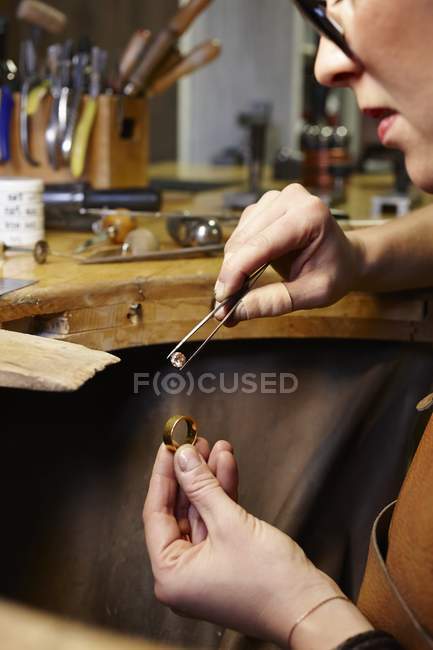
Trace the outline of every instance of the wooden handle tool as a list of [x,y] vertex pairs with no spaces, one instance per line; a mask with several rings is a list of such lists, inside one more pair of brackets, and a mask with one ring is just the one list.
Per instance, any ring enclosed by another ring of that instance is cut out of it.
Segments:
[[150,77],[148,81],[149,88],[159,77],[161,77],[164,75],[177,65],[183,60],[183,56],[177,46],[173,46],[170,51],[160,64],[159,64]]
[[133,33],[124,50],[120,59],[119,66],[119,73],[117,83],[118,90],[122,89],[125,84],[138,64],[143,55],[151,37],[151,31],[144,29],[140,29]]
[[22,0],[19,5],[17,11],[17,17],[52,34],[59,34],[65,29],[67,21],[66,15],[58,10],[38,0]]
[[164,93],[166,91],[181,78],[208,64],[219,56],[221,52],[221,44],[218,40],[214,39],[201,44],[196,47],[188,54],[184,57],[180,63],[170,70],[164,75],[158,77],[149,89],[148,96],[151,97]]
[[135,96],[146,86],[150,77],[157,67],[163,60],[169,52],[171,48],[188,28],[198,15],[205,10],[212,0],[190,0],[190,2],[181,8],[172,19],[167,27],[161,31],[147,49],[146,53],[141,63],[132,74],[129,81],[126,85],[124,91],[125,95]]
[[182,7],[175,15],[169,23],[169,29],[175,33],[176,33],[178,38],[187,31],[187,30],[197,17],[208,7],[212,0],[190,0],[190,2]]

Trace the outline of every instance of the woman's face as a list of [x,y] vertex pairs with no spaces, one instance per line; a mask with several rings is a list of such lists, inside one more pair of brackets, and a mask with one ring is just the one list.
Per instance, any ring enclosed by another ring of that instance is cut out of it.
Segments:
[[373,117],[379,118],[378,135],[385,146],[401,149],[405,154],[407,169],[413,181],[422,188],[433,191],[433,0],[327,0],[328,15],[341,25],[349,45],[358,58],[357,63],[351,60],[329,40],[322,37],[316,63],[316,76],[321,84],[335,86],[350,86],[354,92],[361,109]]

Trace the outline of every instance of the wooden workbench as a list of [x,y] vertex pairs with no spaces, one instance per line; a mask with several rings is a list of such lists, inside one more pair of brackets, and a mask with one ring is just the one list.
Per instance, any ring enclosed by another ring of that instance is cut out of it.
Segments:
[[[2,328],[49,336],[103,350],[110,350],[177,341],[209,310],[213,288],[221,263],[221,257],[205,258],[177,261],[158,261],[124,264],[85,266],[65,257],[51,256],[46,265],[38,266],[28,254],[11,254],[3,264],[3,277],[37,279],[37,284],[3,297],[0,301],[0,321]],[[389,295],[351,294],[331,307],[269,319],[263,319],[241,324],[233,329],[223,329],[218,336],[225,338],[329,337],[398,340],[433,341],[433,290]],[[197,195],[170,195],[163,206],[168,210],[183,208],[209,212],[218,211],[222,191]],[[352,184],[350,199],[350,212],[358,218],[366,213],[369,195],[378,191],[378,185],[359,181]],[[53,233],[48,237],[52,250],[68,254],[86,238],[85,234]],[[175,174],[184,178],[192,175],[208,179],[212,169],[179,169]],[[148,222],[143,225],[152,227],[160,237],[165,248],[171,246],[163,223]],[[240,172],[221,170],[214,176],[219,180],[232,176],[237,179]],[[159,166],[155,171],[158,176],[173,172],[172,166]],[[263,282],[275,280],[277,275],[270,271],[265,274]],[[197,336],[203,337],[204,329]]]
[[[221,262],[221,258],[201,258],[180,262],[168,261],[96,266],[80,266],[75,260],[53,256],[45,266],[37,266],[28,254],[13,254],[3,264],[3,276],[36,279],[38,284],[3,297],[0,301],[0,323],[3,328],[42,335],[106,350],[178,341],[209,308],[213,287]],[[233,329],[222,329],[221,338],[331,337],[433,342],[433,290],[390,295],[351,294],[332,307],[275,318],[244,323]],[[30,650],[57,648],[99,650],[110,648],[150,650],[160,646],[142,641],[130,641],[70,624],[57,618],[0,601],[0,636],[10,650],[26,647]],[[221,192],[183,198],[172,196],[164,205],[167,210],[189,207],[194,210],[218,210]],[[48,236],[53,251],[69,253],[87,237],[79,234],[59,233]],[[364,186],[358,184],[353,187],[351,214],[359,219],[365,216],[368,192]],[[165,246],[169,245],[162,223],[155,227]],[[210,177],[205,169],[193,174],[204,179]],[[190,170],[180,170],[180,177],[188,177]],[[269,271],[263,281],[273,280],[273,272]],[[227,172],[222,169],[218,175],[221,180]],[[156,174],[167,173],[167,168],[162,168]],[[377,187],[367,190],[375,193]]]

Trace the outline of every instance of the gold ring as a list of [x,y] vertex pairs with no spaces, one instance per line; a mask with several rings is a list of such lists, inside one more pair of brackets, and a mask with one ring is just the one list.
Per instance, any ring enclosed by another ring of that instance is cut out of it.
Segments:
[[[164,426],[163,441],[169,451],[175,452],[181,445],[186,444],[195,445],[197,441],[197,426],[195,421],[189,416],[176,415],[169,418]],[[177,425],[183,421],[187,423],[187,434],[184,442],[180,443],[174,438],[174,432]]]

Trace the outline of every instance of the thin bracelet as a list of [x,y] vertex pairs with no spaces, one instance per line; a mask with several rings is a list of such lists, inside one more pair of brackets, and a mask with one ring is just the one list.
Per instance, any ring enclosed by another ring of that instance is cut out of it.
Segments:
[[342,595],[335,596],[329,597],[328,598],[320,602],[302,615],[296,620],[292,627],[288,637],[288,646],[290,647],[292,637],[297,627],[308,617],[325,604],[331,601],[336,600],[341,600],[350,601],[346,596]]

